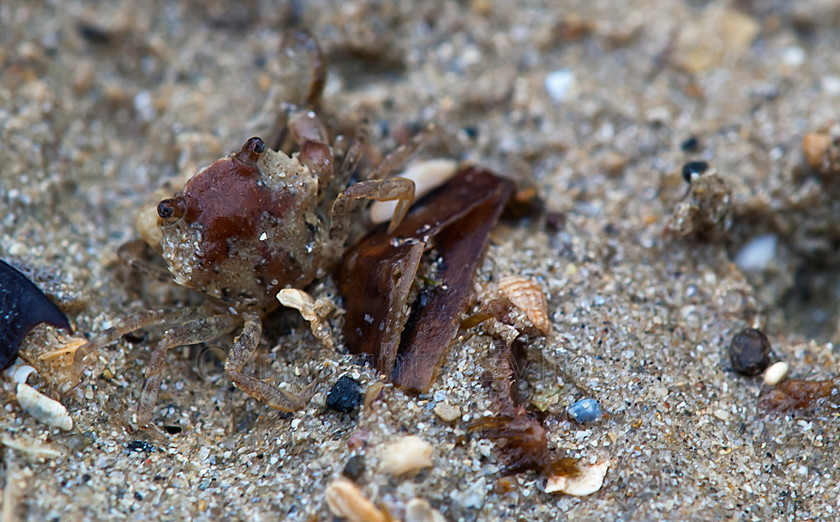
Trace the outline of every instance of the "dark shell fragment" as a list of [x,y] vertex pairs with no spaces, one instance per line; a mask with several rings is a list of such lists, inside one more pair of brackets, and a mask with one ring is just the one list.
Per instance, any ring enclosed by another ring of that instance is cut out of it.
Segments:
[[72,331],[71,327],[67,318],[61,310],[44,295],[41,290],[24,275],[4,261],[0,260],[0,369],[4,369],[10,365],[17,356],[21,341],[32,328],[41,323],[47,323],[62,329]]
[[830,397],[838,386],[833,380],[810,381],[794,379],[787,379],[762,396],[758,404],[760,408],[766,411],[785,414],[793,413],[798,411],[811,410]]
[[[343,295],[346,312],[344,332],[345,342],[351,353],[371,355],[377,368],[403,389],[425,391],[431,386],[446,352],[458,329],[461,316],[469,299],[473,275],[488,238],[513,190],[513,183],[478,167],[469,167],[462,170],[446,184],[414,205],[398,228],[389,235],[384,225],[350,248],[344,257],[338,271],[339,291]],[[424,252],[436,250],[437,271],[434,282],[421,285],[417,299],[408,311],[408,298]]]

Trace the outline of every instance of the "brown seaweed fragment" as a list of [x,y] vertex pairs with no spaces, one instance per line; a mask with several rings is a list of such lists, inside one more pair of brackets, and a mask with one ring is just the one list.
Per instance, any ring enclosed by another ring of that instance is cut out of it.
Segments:
[[497,412],[495,416],[476,419],[468,425],[468,431],[479,432],[482,437],[502,442],[501,449],[505,463],[504,474],[510,474],[533,470],[546,474],[553,470],[554,465],[549,454],[547,432],[541,421],[525,409],[516,393],[518,380],[523,366],[524,351],[517,341],[511,344],[498,340],[493,344],[501,349],[492,368],[486,373],[487,377],[486,381],[495,400]]
[[61,310],[45,296],[41,290],[24,275],[0,259],[0,369],[4,369],[10,365],[17,356],[21,341],[32,328],[41,323],[46,323],[73,332],[67,318]]
[[813,409],[833,394],[834,390],[838,388],[837,384],[831,380],[812,381],[793,379],[789,379],[780,383],[762,397],[758,404],[761,409],[771,412],[787,414],[793,412]]
[[[342,261],[338,273],[339,291],[343,295],[346,312],[344,338],[349,351],[356,354],[369,354],[380,371],[392,377],[397,385],[404,389],[424,392],[431,386],[449,346],[457,332],[461,315],[468,303],[473,275],[489,236],[513,190],[513,183],[478,167],[469,167],[462,170],[447,183],[415,204],[399,227],[391,234],[381,227],[349,249]],[[433,280],[426,279],[413,303],[409,305],[409,294],[416,279],[423,253],[435,249],[433,263],[436,269]]]

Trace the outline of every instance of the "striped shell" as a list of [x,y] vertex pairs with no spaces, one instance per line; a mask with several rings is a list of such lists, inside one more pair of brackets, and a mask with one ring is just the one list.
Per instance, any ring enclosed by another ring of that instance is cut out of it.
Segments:
[[532,280],[521,276],[509,276],[500,280],[498,284],[501,292],[514,306],[522,311],[534,326],[538,330],[545,335],[550,335],[552,327],[547,312],[547,303],[544,291],[541,286]]

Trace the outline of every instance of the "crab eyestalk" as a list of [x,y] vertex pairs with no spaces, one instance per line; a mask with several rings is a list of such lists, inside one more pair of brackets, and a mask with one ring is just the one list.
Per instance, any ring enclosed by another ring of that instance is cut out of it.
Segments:
[[164,224],[170,225],[175,223],[181,219],[186,213],[187,207],[185,199],[181,196],[177,196],[174,198],[170,198],[160,201],[157,207],[157,212],[164,222]]
[[247,165],[255,165],[261,154],[265,151],[266,147],[264,141],[258,137],[252,137],[245,143],[239,152],[235,154],[236,159]]

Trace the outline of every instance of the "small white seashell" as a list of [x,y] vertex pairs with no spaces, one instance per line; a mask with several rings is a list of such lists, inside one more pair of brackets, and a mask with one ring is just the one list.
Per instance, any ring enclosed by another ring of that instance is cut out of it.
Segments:
[[789,363],[781,361],[773,364],[767,368],[764,374],[764,383],[769,386],[775,386],[784,380],[787,376],[789,369]]
[[31,373],[36,372],[35,368],[24,363],[18,357],[6,371],[12,381],[16,383],[26,383],[28,377]]
[[501,279],[498,284],[499,288],[504,296],[517,308],[521,310],[527,317],[536,329],[546,335],[551,333],[552,326],[548,317],[547,302],[544,291],[540,285],[530,279],[520,276],[509,276]]
[[557,476],[549,477],[545,490],[548,493],[563,493],[574,496],[585,496],[596,492],[602,487],[604,478],[611,462],[606,460],[590,466],[581,466],[580,473],[573,476]]
[[407,503],[406,507],[405,522],[446,522],[446,520],[440,512],[436,510],[425,499],[415,498]]
[[73,426],[73,421],[66,409],[62,404],[40,393],[25,383],[19,383],[17,386],[17,400],[20,405],[22,410],[41,422],[61,429],[67,431],[71,430]]
[[[398,177],[414,180],[415,186],[415,200],[420,198],[448,180],[457,172],[458,165],[456,161],[448,159],[433,159],[414,163],[408,166]],[[392,218],[397,203],[393,201],[377,201],[370,206],[370,218],[372,222],[377,224],[387,222]]]
[[432,452],[432,447],[429,443],[417,436],[406,436],[386,447],[382,454],[380,469],[384,472],[394,476],[398,476],[411,473],[415,473],[424,468],[432,466],[431,456]]
[[388,519],[383,512],[367,499],[353,482],[345,478],[339,478],[331,483],[327,488],[325,494],[328,507],[335,516],[347,519],[352,522],[384,522]]

